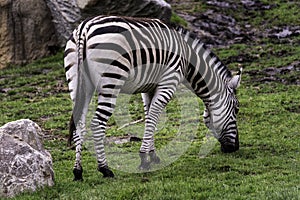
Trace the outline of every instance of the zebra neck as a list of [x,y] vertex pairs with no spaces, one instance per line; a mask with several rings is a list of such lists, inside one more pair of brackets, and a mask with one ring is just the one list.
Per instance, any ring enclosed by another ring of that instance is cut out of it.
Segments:
[[185,29],[178,27],[176,30],[181,36],[187,46],[188,51],[185,53],[185,57],[189,62],[187,69],[186,79],[193,92],[202,99],[205,104],[214,104],[219,101],[224,94],[226,94],[227,81],[232,77],[231,73],[215,54],[205,47],[204,43],[202,43],[200,39],[195,34],[190,32]]
[[203,100],[206,105],[212,105],[216,104],[223,99],[224,95],[226,95],[227,87],[226,83],[231,75],[230,71],[221,62],[211,51],[206,49],[203,46],[199,51],[192,54],[186,78],[195,94]]

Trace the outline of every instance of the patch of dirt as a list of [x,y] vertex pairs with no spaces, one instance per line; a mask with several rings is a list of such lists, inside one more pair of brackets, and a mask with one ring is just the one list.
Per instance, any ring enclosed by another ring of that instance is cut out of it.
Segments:
[[300,71],[300,61],[296,61],[290,64],[290,65],[278,68],[272,67],[266,68],[262,70],[254,70],[247,72],[251,77],[253,83],[257,85],[261,83],[274,82],[272,81],[279,82],[285,84],[289,84],[300,85],[300,81],[299,77]]
[[106,137],[105,142],[107,144],[123,144],[131,142],[138,142],[142,141],[142,139],[134,135],[128,134],[129,135],[121,136],[116,137],[118,136],[116,136]]
[[300,26],[295,26],[291,27],[287,26],[288,27],[275,27],[271,29],[267,29],[267,35],[268,37],[277,39],[284,38],[288,38],[300,35]]
[[[256,14],[252,11],[259,12],[264,12],[265,10],[269,10],[277,6],[276,4],[268,3],[270,4],[264,3],[258,0],[242,0],[238,2],[231,0],[223,1],[214,0],[210,1],[204,1],[203,3],[209,8],[203,12],[188,13],[179,9],[177,10],[175,9],[178,14],[187,21],[189,22],[189,28],[196,32],[205,43],[212,46],[229,45],[237,43],[247,43],[262,37],[279,37],[287,35],[297,35],[300,29],[294,27],[292,31],[289,27],[285,28],[291,32],[283,30],[277,30],[281,28],[274,30],[266,30],[263,32],[259,31],[255,28],[254,28],[249,24],[245,24],[246,19]],[[237,21],[232,14],[228,14],[228,10],[237,10],[239,13],[242,9],[242,14],[245,20]],[[176,7],[180,7],[177,5],[191,3],[194,1],[184,2],[173,0],[171,4],[176,2]]]
[[254,62],[260,57],[256,56],[253,56],[249,54],[243,53],[240,54],[235,56],[231,56],[224,60],[223,62],[226,66],[227,65],[231,63],[247,63]]
[[[203,13],[193,14],[178,11],[179,15],[189,22],[190,28],[200,36],[205,43],[212,46],[221,45],[229,45],[237,43],[246,43],[260,40],[260,38],[268,38],[281,39],[288,38],[300,35],[300,26],[273,27],[272,29],[259,30],[244,22],[252,15],[256,15],[253,11],[258,12],[262,12],[266,11],[278,6],[272,3],[264,3],[258,0],[242,0],[238,3],[232,0],[222,1],[213,0],[204,2],[210,8]],[[246,19],[242,21],[236,20],[233,16],[227,14],[228,9],[240,11],[242,10],[242,15],[249,15],[241,17]]]

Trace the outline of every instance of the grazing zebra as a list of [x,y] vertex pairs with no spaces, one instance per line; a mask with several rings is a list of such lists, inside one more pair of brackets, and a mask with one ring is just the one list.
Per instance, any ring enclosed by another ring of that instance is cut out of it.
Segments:
[[71,98],[74,104],[73,112],[70,125],[70,135],[69,142],[73,138],[76,148],[76,159],[73,172],[76,180],[82,180],[81,151],[85,129],[85,120],[89,104],[95,91],[98,95],[98,105],[91,123],[98,164],[98,170],[103,173],[103,177],[114,177],[113,172],[109,169],[104,152],[104,140],[107,121],[113,112],[119,93],[142,93],[145,111],[145,130],[140,152],[141,163],[139,168],[143,170],[149,169],[151,163],[159,163],[161,159],[155,154],[154,139],[154,131],[160,114],[175,92],[178,85],[183,83],[203,100],[206,108],[204,112],[204,121],[207,126],[214,134],[221,144],[222,152],[232,152],[239,149],[238,131],[236,122],[239,106],[235,93],[240,81],[241,73],[234,76],[211,51],[205,48],[203,43],[189,32],[181,28],[175,29],[169,27],[157,19],[142,19],[112,16],[98,16],[83,22],[76,28],[67,43],[64,57],[65,69]]

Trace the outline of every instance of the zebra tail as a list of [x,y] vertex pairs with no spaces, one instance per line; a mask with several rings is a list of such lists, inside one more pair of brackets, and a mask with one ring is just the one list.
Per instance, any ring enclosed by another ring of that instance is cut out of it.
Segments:
[[69,135],[67,143],[67,146],[71,147],[72,145],[74,133],[76,130],[76,125],[74,117],[75,114],[75,117],[77,113],[75,112],[76,110],[76,98],[78,94],[77,95],[80,79],[80,69],[81,59],[83,55],[83,51],[80,44],[81,37],[81,33],[78,29],[80,28],[78,26],[78,28],[74,30],[73,35],[72,35],[74,39],[73,43],[76,47],[76,55],[72,59],[77,61],[74,65],[75,70],[68,72],[71,74],[68,76],[73,78],[71,88],[69,84],[69,89],[70,89],[74,92],[71,92],[71,98],[74,104],[73,106],[73,110],[70,118],[69,125]]

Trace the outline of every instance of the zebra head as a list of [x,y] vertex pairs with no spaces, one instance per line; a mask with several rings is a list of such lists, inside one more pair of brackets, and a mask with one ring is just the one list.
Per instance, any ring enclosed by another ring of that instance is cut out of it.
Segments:
[[217,102],[212,105],[207,105],[203,115],[205,124],[211,131],[221,144],[221,148],[222,152],[226,153],[230,153],[239,150],[239,141],[237,123],[237,116],[239,109],[239,103],[236,97],[236,90],[240,83],[242,69],[240,69],[239,73],[231,78],[226,84],[226,89],[223,95],[220,95]]

